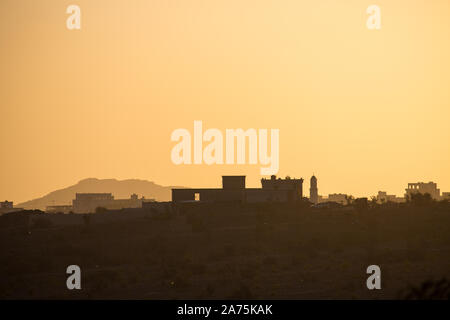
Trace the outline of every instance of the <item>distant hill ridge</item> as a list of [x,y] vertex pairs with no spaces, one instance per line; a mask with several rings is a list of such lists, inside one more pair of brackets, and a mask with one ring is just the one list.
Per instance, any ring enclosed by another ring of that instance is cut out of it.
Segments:
[[143,196],[148,199],[154,199],[158,201],[171,201],[171,188],[180,188],[175,186],[161,186],[151,181],[136,179],[119,180],[115,179],[106,179],[88,178],[80,181],[76,184],[63,189],[58,190],[51,192],[43,197],[17,204],[15,207],[21,207],[27,209],[39,209],[44,210],[47,206],[54,205],[71,205],[76,193],[112,193],[115,199],[129,198],[131,194],[136,193],[139,197]]

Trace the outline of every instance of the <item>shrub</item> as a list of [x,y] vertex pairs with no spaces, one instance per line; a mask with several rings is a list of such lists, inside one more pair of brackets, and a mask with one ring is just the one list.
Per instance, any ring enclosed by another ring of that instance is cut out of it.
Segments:
[[450,299],[450,281],[444,278],[438,281],[428,280],[424,282],[418,287],[411,287],[402,294],[401,294],[400,298],[408,300],[446,300]]

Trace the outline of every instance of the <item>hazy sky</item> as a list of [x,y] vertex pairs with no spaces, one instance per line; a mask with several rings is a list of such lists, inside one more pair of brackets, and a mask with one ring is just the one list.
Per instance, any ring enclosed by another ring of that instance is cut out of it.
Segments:
[[[435,180],[443,191],[450,191],[450,0],[317,0],[313,1],[287,0],[69,0],[0,0],[0,136],[1,140],[0,199],[20,202],[75,183],[87,177],[127,179],[136,178],[152,180],[159,184],[206,187],[220,186],[222,174],[246,174],[248,186],[259,187],[260,165],[177,165],[171,162],[170,153],[175,143],[170,141],[171,132],[179,127],[193,131],[193,120],[202,120],[204,128],[257,128],[280,128],[280,175],[305,178],[304,191],[308,194],[310,176],[315,173],[318,178],[319,194],[342,192],[358,196],[375,194],[379,189],[402,196],[408,182]],[[81,30],[66,29],[66,7],[75,3],[81,7]],[[368,30],[366,8],[372,4],[380,5],[382,30]]]

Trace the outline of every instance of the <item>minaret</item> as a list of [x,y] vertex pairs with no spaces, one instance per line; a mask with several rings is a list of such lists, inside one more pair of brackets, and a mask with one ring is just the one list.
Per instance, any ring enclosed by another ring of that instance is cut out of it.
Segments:
[[317,178],[313,175],[310,180],[310,202],[317,204],[318,202],[318,193],[317,182]]

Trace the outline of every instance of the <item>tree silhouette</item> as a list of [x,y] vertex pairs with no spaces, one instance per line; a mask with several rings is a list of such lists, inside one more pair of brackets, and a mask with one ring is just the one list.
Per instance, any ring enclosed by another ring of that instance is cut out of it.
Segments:
[[412,193],[408,199],[406,200],[414,206],[429,206],[434,203],[434,201],[430,194],[428,193],[423,194],[421,193]]

